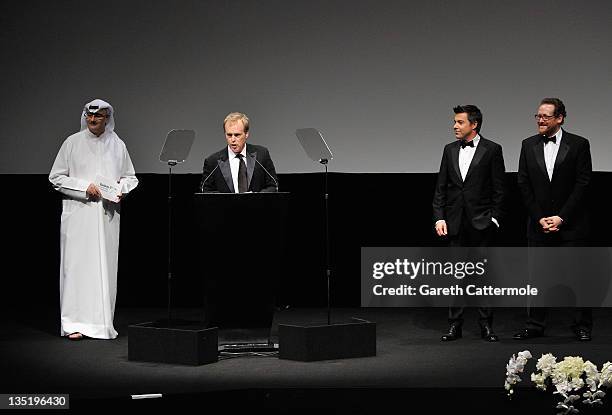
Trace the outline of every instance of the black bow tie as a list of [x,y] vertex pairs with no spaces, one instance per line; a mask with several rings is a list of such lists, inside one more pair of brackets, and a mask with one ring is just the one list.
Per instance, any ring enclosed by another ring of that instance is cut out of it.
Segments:
[[469,141],[467,141],[461,140],[460,145],[461,143],[461,148],[470,147],[472,147],[473,149],[474,145],[473,140]]
[[556,143],[556,135],[551,137],[542,136],[542,137],[544,144],[548,144],[546,143],[551,142]]

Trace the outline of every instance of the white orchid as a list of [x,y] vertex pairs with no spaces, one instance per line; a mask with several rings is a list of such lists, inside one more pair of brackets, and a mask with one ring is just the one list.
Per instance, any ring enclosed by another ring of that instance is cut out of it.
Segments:
[[513,386],[517,383],[523,381],[518,374],[523,372],[526,364],[528,360],[532,358],[532,356],[530,352],[526,350],[526,351],[519,352],[517,356],[513,355],[506,366],[506,379],[504,385],[505,388],[508,392],[508,396],[511,397],[513,393]]

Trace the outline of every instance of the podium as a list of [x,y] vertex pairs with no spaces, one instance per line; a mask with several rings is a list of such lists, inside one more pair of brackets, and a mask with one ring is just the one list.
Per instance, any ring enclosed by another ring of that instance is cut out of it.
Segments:
[[[270,193],[198,193],[194,194],[199,250],[197,269],[204,281],[204,321],[207,327],[218,327],[220,331],[219,343],[247,342],[257,342],[263,339],[254,337],[269,337],[274,312],[284,246],[286,221],[290,194],[286,192]],[[222,338],[224,333],[232,332],[235,338]]]

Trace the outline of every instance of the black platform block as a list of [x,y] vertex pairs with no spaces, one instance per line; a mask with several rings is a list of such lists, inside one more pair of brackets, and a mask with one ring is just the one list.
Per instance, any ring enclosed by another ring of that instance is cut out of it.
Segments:
[[376,323],[354,318],[350,322],[327,325],[297,325],[279,324],[279,358],[284,359],[302,361],[312,361],[376,356]]
[[169,363],[192,365],[201,365],[216,362],[218,358],[218,328],[207,328],[198,322],[174,321],[169,322],[165,321],[142,323],[128,326],[128,360]]

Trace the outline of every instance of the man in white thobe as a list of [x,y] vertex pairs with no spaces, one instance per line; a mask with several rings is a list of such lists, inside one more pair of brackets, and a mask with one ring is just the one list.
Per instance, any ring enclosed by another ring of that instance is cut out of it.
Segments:
[[[61,335],[76,341],[85,337],[101,339],[114,339],[118,334],[113,325],[117,283],[117,271],[120,223],[120,203],[110,199],[119,200],[138,185],[133,165],[124,142],[114,133],[114,111],[111,105],[104,101],[97,99],[85,105],[81,120],[81,130],[67,138],[62,145],[53,165],[49,178],[55,189],[63,194],[60,236],[61,261],[60,278]],[[103,198],[99,183],[117,182],[119,189],[115,198]]]

